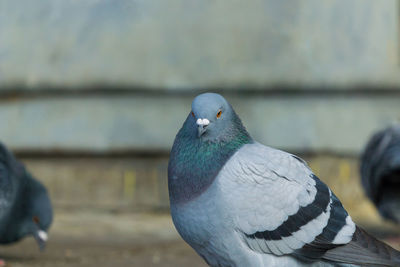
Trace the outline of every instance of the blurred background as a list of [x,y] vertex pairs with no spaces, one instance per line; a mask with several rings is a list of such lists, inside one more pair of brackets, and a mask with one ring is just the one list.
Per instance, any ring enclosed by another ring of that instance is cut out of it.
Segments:
[[316,174],[332,188],[357,223],[399,249],[400,227],[381,219],[373,204],[366,198],[360,183],[359,156],[372,134],[400,119],[400,5],[398,0],[282,1],[277,0],[221,1],[199,0],[190,1],[98,0],[75,1],[69,0],[13,1],[0,0],[0,139],[15,152],[33,174],[48,187],[55,210],[55,217],[47,250],[41,254],[30,237],[16,245],[0,247],[0,256],[14,266],[207,266],[179,237],[173,226],[168,212],[167,171],[168,157],[175,135],[189,112],[192,99],[201,92],[210,91],[221,93],[230,101],[254,138],[265,144],[292,152],[305,158]]

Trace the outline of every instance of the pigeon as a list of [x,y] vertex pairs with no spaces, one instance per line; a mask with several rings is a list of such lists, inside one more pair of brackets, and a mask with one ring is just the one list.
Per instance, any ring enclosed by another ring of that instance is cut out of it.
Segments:
[[53,215],[51,203],[46,188],[28,172],[22,163],[18,161],[8,149],[4,145],[0,143],[0,244],[7,244],[15,242],[29,235],[33,236],[38,244],[40,250],[44,249],[48,236],[47,232],[52,222]]
[[366,194],[377,207],[381,216],[396,223],[400,224],[400,123],[396,123],[374,134],[368,143],[361,157],[360,171],[362,184]]
[[251,137],[230,104],[220,94],[204,93],[193,99],[191,111],[176,136],[170,155],[168,170],[168,183],[171,215],[174,224],[181,237],[211,266],[335,266],[400,266],[400,252],[377,240],[355,224],[334,193],[313,173],[304,160],[294,155],[260,144]]

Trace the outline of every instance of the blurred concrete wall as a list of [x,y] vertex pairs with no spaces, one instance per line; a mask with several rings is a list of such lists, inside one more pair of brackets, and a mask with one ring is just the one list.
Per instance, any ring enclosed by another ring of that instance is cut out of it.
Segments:
[[196,87],[256,87],[262,89],[279,84],[305,88],[325,86],[356,86],[369,84],[391,86],[400,85],[398,28],[399,14],[398,0],[347,0],[333,1],[304,0],[287,3],[279,0],[223,1],[196,0],[192,1],[172,0],[167,1],[123,0],[119,1],[99,0],[88,0],[84,1],[64,0],[18,1],[2,0],[0,6],[0,88],[20,86],[24,87],[75,88],[103,86],[149,87],[175,90]]
[[[134,157],[95,158],[91,157],[57,158],[24,158],[27,167],[47,185],[54,205],[58,209],[86,209],[117,211],[129,211],[164,210],[168,209],[169,201],[167,187],[167,156],[146,158]],[[314,171],[333,191],[337,195],[351,215],[356,221],[370,224],[379,222],[379,216],[375,208],[364,195],[358,179],[358,162],[356,158],[321,154],[304,157]]]
[[[196,94],[192,92],[182,95],[164,93],[152,94],[130,92],[132,93],[74,95],[26,96],[17,97],[13,99],[7,98],[0,101],[0,135],[2,140],[14,149],[19,151],[72,152],[106,153],[110,152],[137,153],[147,152],[164,154],[169,152],[175,135],[189,113],[192,99]],[[373,131],[388,124],[400,115],[400,95],[396,93],[375,93],[371,95],[345,95],[334,93],[322,94],[317,92],[312,94],[291,93],[265,94],[257,93],[253,94],[222,92],[236,109],[251,134],[262,143],[292,151],[303,152],[318,152],[325,151],[355,155],[360,151]]]
[[328,151],[357,154],[373,131],[389,123],[400,115],[399,27],[399,6],[397,0],[357,0],[323,1],[309,0],[287,3],[279,0],[257,1],[158,1],[128,0],[118,1],[98,0],[78,1],[66,0],[16,1],[6,0],[0,2],[0,138],[14,149],[21,151],[82,151],[106,153],[114,151],[169,152],[175,134],[189,111],[191,99],[202,90],[220,91],[231,101],[254,137],[264,143],[293,151]]
[[56,208],[93,208],[115,210],[167,209],[168,200],[166,171],[169,151],[175,135],[188,113],[193,96],[208,90],[220,92],[232,103],[252,135],[260,142],[297,153],[304,152],[314,171],[331,186],[354,217],[377,217],[370,203],[363,197],[358,178],[357,156],[372,132],[400,118],[400,83],[399,2],[395,0],[352,0],[328,1],[306,0],[299,1],[261,0],[244,1],[228,0],[215,1],[203,0],[186,1],[104,0],[51,0],[29,1],[1,0],[0,6],[0,139],[20,155],[34,175],[44,182],[49,190]]

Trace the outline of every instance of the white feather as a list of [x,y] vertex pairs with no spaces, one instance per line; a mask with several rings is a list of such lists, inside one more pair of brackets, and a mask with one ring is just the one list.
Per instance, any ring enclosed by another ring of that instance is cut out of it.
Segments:
[[39,238],[44,241],[47,241],[48,239],[48,235],[45,231],[41,230],[39,230],[38,233]]
[[350,216],[348,215],[346,218],[346,223],[342,228],[337,234],[332,242],[334,244],[345,244],[351,241],[352,238],[355,231],[355,225]]

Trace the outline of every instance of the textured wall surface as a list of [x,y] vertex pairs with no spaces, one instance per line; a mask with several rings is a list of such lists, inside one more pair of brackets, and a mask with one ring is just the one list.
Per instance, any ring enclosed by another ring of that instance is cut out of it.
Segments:
[[282,84],[307,88],[323,85],[347,87],[369,84],[400,85],[399,64],[398,17],[398,2],[394,0],[353,0],[325,1],[311,0],[288,3],[278,0],[224,1],[211,1],[197,0],[188,2],[180,0],[160,1],[128,0],[115,1],[101,0],[90,0],[84,1],[64,0],[20,1],[4,0],[0,2],[0,89],[16,86],[21,88],[50,87],[76,88],[100,86],[133,86],[169,89],[199,87],[250,87],[261,88]]
[[[40,158],[22,158],[32,173],[47,185],[54,204],[56,208],[73,208],[122,211],[143,210],[164,210],[168,208],[169,202],[167,187],[167,157],[146,158],[148,159],[131,157],[99,158],[91,158],[80,157],[76,158]],[[335,156],[324,154],[316,156],[309,156],[305,158],[313,170],[323,181],[327,183],[356,221],[376,222],[380,220],[375,208],[364,195],[359,179],[357,158]]]
[[[191,102],[195,94],[174,95],[162,94],[91,95],[82,97],[82,95],[15,98],[0,101],[0,126],[1,140],[16,150],[69,151],[101,152],[114,151],[136,151],[169,152],[176,134],[190,111]],[[395,94],[346,96],[339,94],[304,94],[279,94],[275,95],[249,94],[233,94],[225,93],[226,98],[231,102],[251,134],[258,141],[271,146],[293,151],[329,151],[339,153],[358,154],[374,131],[387,125],[400,116],[400,94]]]
[[298,1],[289,4],[279,0],[215,1],[194,0],[189,2],[178,0],[160,1],[126,0],[117,1],[99,0],[76,1],[72,0],[42,0],[37,2],[4,0],[0,2],[0,126],[0,139],[16,150],[73,151],[106,152],[115,151],[169,151],[174,137],[189,111],[192,98],[203,89],[222,90],[240,114],[249,130],[257,140],[270,145],[294,151],[328,151],[357,154],[373,131],[390,123],[400,116],[399,29],[399,5],[397,0],[382,0]]
[[[303,0],[295,1],[265,0],[192,0],[117,0],[49,0],[31,1],[0,0],[0,139],[20,155],[28,167],[48,188],[56,210],[82,210],[81,218],[67,215],[57,221],[68,238],[83,225],[92,230],[84,233],[94,242],[92,232],[109,232],[117,219],[114,213],[108,217],[89,217],[87,211],[168,210],[167,171],[168,154],[175,136],[189,112],[193,97],[204,90],[219,91],[230,101],[255,139],[265,144],[308,156],[309,165],[321,179],[329,184],[356,221],[379,222],[379,217],[370,203],[363,195],[358,176],[358,155],[373,132],[400,118],[400,55],[399,20],[400,6],[398,0]],[[90,259],[100,260],[97,265],[108,265],[103,259],[91,253]],[[106,228],[91,228],[97,220],[102,221]],[[118,229],[125,236],[131,221]],[[93,251],[91,243],[85,243],[84,248]]]

